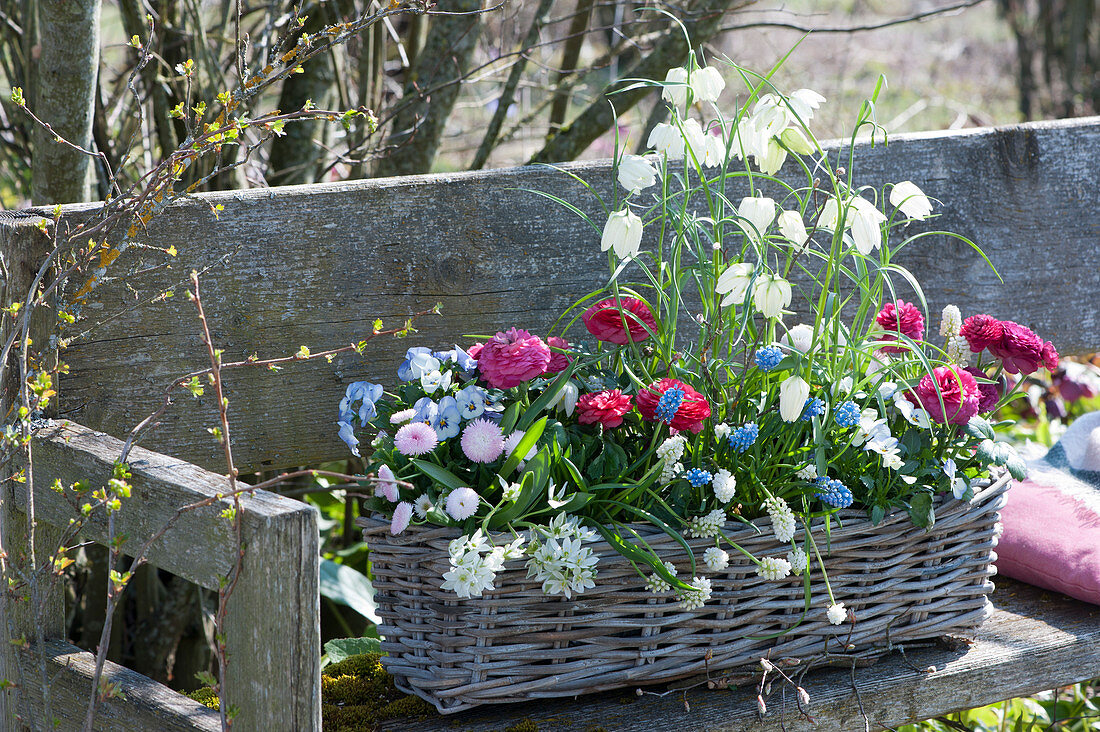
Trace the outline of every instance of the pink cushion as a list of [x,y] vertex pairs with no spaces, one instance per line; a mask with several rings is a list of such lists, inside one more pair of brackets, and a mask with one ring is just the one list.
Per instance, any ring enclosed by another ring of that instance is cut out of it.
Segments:
[[1093,501],[1085,500],[1079,492],[1081,484],[1066,473],[1067,483],[1076,484],[1075,490],[1059,485],[1054,471],[1044,471],[1023,482],[1015,484],[1009,491],[1007,506],[1002,510],[1003,534],[996,550],[998,557],[997,566],[999,573],[1034,585],[1059,592],[1087,602],[1100,605],[1100,514]]

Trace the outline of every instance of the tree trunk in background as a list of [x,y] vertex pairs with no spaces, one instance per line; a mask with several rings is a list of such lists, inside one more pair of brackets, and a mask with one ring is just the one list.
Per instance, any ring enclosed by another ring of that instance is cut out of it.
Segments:
[[[529,162],[534,163],[548,163],[573,160],[614,124],[615,113],[622,114],[654,91],[650,88],[640,87],[627,92],[614,93],[623,84],[616,82],[607,87],[602,95],[591,104],[572,122],[563,127]],[[633,66],[621,74],[621,78],[644,78],[662,80],[669,68],[683,64],[687,57],[689,49],[682,32],[670,22],[668,31],[652,50]],[[719,31],[724,14],[745,4],[744,0],[700,0],[693,5],[690,14],[682,18],[693,44],[698,47],[707,42]]]
[[[272,140],[266,180],[272,186],[315,182],[316,178],[319,147],[314,142],[315,137],[324,133],[326,121],[312,120],[289,123],[285,128],[285,134]],[[334,61],[331,53],[325,52],[302,66],[304,72],[290,75],[283,83],[277,108],[284,113],[300,110],[309,99],[318,108],[329,108],[335,96],[333,92],[336,79]],[[307,19],[302,32],[313,35],[326,26],[337,21],[324,6],[313,5],[304,10]],[[337,8],[341,16],[355,10],[350,2],[329,3]],[[294,47],[296,36],[285,47]]]
[[[38,12],[40,56],[37,66],[37,87],[32,109],[39,118],[51,125],[56,134],[87,150],[91,144],[100,46],[100,0],[40,0]],[[91,195],[92,158],[55,141],[53,135],[39,127],[34,133],[32,176],[32,200],[37,205],[86,201]]]
[[380,160],[376,172],[378,176],[408,175],[429,172],[434,161],[444,129],[458,95],[461,79],[469,65],[469,60],[482,28],[482,15],[476,12],[481,8],[480,0],[441,0],[435,8],[440,11],[471,14],[457,15],[431,15],[427,40],[409,70],[402,100],[398,103],[400,110],[394,118],[389,143],[395,148],[388,156]]

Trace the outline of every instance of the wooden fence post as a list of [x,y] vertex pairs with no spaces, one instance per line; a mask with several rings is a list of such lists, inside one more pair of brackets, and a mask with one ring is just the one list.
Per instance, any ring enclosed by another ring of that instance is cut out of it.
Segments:
[[[18,570],[29,582],[6,587],[0,597],[0,679],[12,683],[0,695],[0,729],[19,729],[17,720],[34,716],[29,705],[20,702],[18,690],[26,670],[20,671],[17,647],[43,640],[65,638],[64,606],[60,580],[48,570],[32,572],[30,545],[31,527],[26,514],[16,508],[13,498],[16,483],[11,479],[26,467],[20,459],[9,462],[0,472],[0,545],[6,554],[8,577]],[[50,252],[50,238],[36,230],[33,218],[14,225],[0,221],[0,256],[3,260],[2,304],[7,306],[16,301],[23,303],[40,267]],[[0,411],[5,425],[16,422],[15,412],[19,407],[20,371],[20,348],[12,347],[0,392]],[[61,529],[35,520],[35,568],[50,565],[61,538]],[[45,358],[56,315],[45,307],[32,313],[29,334],[33,349]],[[21,319],[5,315],[0,330],[0,344],[16,329],[21,330]],[[37,683],[45,681],[47,667],[45,659],[39,658],[32,670],[42,677]],[[47,682],[43,714],[51,717]],[[36,495],[50,488],[36,481],[31,487]],[[50,727],[51,719],[37,719],[39,727]]]

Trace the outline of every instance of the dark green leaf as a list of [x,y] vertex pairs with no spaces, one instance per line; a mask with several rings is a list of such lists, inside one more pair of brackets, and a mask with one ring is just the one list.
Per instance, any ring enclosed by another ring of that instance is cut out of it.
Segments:
[[333,639],[324,644],[324,649],[330,663],[337,663],[352,656],[368,654],[381,652],[379,639],[366,637],[360,638],[351,638]]
[[333,601],[351,608],[375,624],[381,623],[381,619],[377,616],[373,587],[368,577],[351,568],[322,557],[320,565],[320,594]]
[[911,500],[909,512],[911,519],[915,525],[922,528],[931,529],[935,522],[935,518],[932,495],[926,493],[918,493]]

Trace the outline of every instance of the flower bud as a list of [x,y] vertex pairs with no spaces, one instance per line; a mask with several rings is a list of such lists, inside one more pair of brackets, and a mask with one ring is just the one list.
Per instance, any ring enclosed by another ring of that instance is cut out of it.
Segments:
[[802,131],[795,127],[790,127],[782,131],[780,138],[784,145],[793,152],[800,155],[809,155],[815,153],[816,149],[809,139],[804,135]]
[[783,211],[778,218],[778,227],[782,236],[796,245],[800,247],[804,245],[809,237],[801,215],[796,211]]
[[795,375],[788,378],[780,385],[780,415],[784,421],[793,422],[800,418],[809,394],[809,384],[799,376]]

